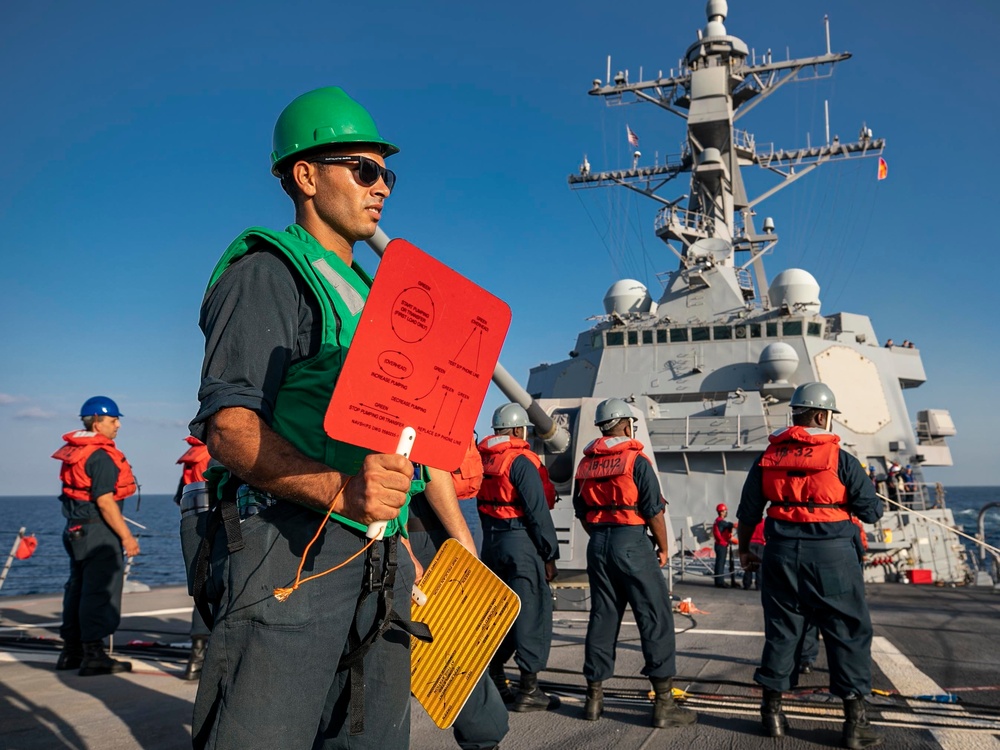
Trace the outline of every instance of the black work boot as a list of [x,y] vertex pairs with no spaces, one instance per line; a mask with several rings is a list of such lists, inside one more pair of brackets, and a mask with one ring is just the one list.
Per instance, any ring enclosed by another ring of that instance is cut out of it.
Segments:
[[599,719],[603,712],[603,690],[602,681],[595,682],[587,681],[587,687],[585,709],[585,719],[589,721],[595,721]]
[[56,666],[56,670],[63,670],[78,669],[81,664],[83,656],[83,646],[81,642],[77,641],[66,641],[59,655]]
[[79,676],[91,676],[129,672],[133,669],[130,662],[116,660],[110,657],[106,652],[102,641],[83,642],[83,654],[79,672]]
[[763,731],[766,736],[777,738],[784,737],[788,731],[789,726],[787,718],[782,711],[782,692],[765,688],[763,694],[760,710],[761,714]]
[[488,669],[489,675],[497,689],[505,705],[509,705],[513,703],[515,699],[514,693],[510,689],[502,664],[495,664],[491,662]]
[[876,746],[883,742],[883,736],[873,728],[866,714],[866,704],[864,698],[858,695],[854,695],[844,699],[844,707],[845,719],[842,738],[844,747],[854,750]]
[[185,672],[182,677],[183,680],[191,681],[199,679],[202,669],[205,657],[207,646],[207,638],[203,636],[194,636],[192,639],[192,646]]
[[672,678],[651,679],[655,695],[652,718],[652,726],[661,728],[688,725],[697,722],[697,714],[689,710],[679,707],[675,702],[672,691]]
[[537,674],[522,671],[518,694],[510,710],[517,712],[525,712],[553,710],[560,706],[560,701],[558,697],[548,695],[539,688],[537,680]]

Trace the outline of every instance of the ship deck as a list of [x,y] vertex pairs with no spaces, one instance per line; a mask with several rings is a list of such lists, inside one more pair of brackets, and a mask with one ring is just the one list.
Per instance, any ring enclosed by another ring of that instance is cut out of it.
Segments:
[[[125,595],[123,624],[114,641],[119,658],[131,658],[135,670],[130,674],[89,678],[54,670],[61,599],[53,595],[0,599],[0,750],[79,748],[163,750],[190,747],[190,720],[197,684],[178,679],[185,663],[190,601],[183,586]],[[654,729],[649,726],[648,682],[639,676],[642,660],[636,629],[628,612],[622,629],[615,678],[606,683],[606,715],[598,722],[582,721],[582,663],[587,611],[557,610],[549,670],[541,675],[543,685],[562,696],[563,706],[555,712],[510,715],[510,731],[502,746],[506,750],[533,748],[620,748],[624,750],[659,747],[760,748],[757,708],[759,697],[751,678],[764,640],[758,594],[737,589],[714,589],[705,578],[687,577],[674,585],[674,596],[690,597],[697,613],[677,616],[678,686],[690,692],[685,703],[699,713],[698,725],[677,729]],[[948,588],[883,584],[868,587],[876,638],[873,645],[874,687],[889,694],[873,697],[873,720],[886,732],[885,748],[1000,748],[1000,594],[990,588]],[[786,701],[792,735],[779,743],[783,750],[839,746],[840,704],[825,691],[828,677],[823,653],[815,670]],[[456,748],[450,732],[438,730],[414,701],[411,746],[423,750]],[[961,702],[951,706],[911,696],[958,693]],[[585,589],[570,590],[566,594],[585,596]]]

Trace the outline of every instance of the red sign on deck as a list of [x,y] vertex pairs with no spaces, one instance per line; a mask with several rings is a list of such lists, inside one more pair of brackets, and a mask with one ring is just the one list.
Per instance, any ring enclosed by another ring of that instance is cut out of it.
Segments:
[[389,243],[379,267],[338,382],[325,415],[324,428],[331,437],[382,453],[394,453],[403,427],[411,426],[417,431],[410,457],[412,461],[451,472],[461,464],[512,317],[508,305],[409,243],[398,239]]

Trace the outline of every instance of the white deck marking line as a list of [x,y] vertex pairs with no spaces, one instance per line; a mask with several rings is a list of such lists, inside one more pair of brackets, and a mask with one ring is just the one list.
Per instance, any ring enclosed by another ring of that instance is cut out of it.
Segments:
[[[122,614],[122,619],[137,617],[151,617],[178,614],[190,613],[194,605],[186,607],[144,611],[136,612],[126,612]],[[21,631],[34,628],[47,628],[58,627],[62,625],[61,620],[48,622],[30,623],[14,626],[0,627],[0,632]]]
[[[763,631],[743,631],[699,628],[675,628],[675,634],[708,635],[720,635],[738,637],[758,637],[763,638],[765,634]],[[590,618],[580,618],[560,617],[552,622],[555,629],[561,626],[568,627],[574,626],[578,624],[586,624]],[[636,622],[626,619],[622,621],[622,625],[636,626]]]
[[[885,637],[875,636],[872,643],[872,659],[898,691],[903,695],[938,694],[945,692],[935,681],[921,671]],[[987,733],[975,734],[959,729],[926,727],[943,750],[960,750],[1000,748],[1000,740]],[[971,726],[983,726],[958,705],[934,704],[935,709],[946,709],[955,714],[953,719],[949,717],[950,721]],[[912,721],[912,715],[885,711],[883,715],[886,719]],[[907,704],[913,708],[928,707],[927,702],[910,700]]]

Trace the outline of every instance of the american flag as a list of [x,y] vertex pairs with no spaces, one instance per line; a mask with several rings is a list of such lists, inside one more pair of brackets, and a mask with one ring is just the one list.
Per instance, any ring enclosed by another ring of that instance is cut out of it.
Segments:
[[632,147],[637,148],[639,147],[639,141],[638,137],[631,129],[628,125],[626,125],[627,137],[628,142]]

